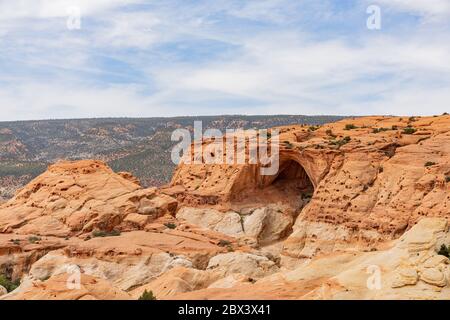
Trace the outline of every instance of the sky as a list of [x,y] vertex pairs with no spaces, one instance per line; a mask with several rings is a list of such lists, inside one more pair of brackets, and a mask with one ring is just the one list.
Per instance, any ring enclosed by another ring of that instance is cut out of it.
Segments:
[[[0,0],[0,121],[69,118],[177,116],[192,115],[243,114],[420,115],[434,115],[450,111],[450,0],[163,0]],[[367,9],[373,5],[380,9],[379,29],[369,28],[367,21],[373,18],[373,12]]]

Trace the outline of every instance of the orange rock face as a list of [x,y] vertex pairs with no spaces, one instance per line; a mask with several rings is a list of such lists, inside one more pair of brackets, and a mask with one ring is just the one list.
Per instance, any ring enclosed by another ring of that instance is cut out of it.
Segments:
[[[310,256],[316,253],[317,249],[331,251],[348,241],[357,239],[364,244],[397,238],[424,216],[450,218],[450,122],[450,116],[400,118],[396,117],[368,117],[349,119],[319,127],[292,126],[280,128],[280,169],[275,176],[260,176],[258,164],[237,165],[195,164],[187,165],[181,164],[175,173],[170,190],[187,206],[213,204],[220,208],[238,208],[258,199],[258,204],[281,202],[285,203],[312,193],[312,200],[299,214],[294,227],[294,232],[285,243],[285,254],[292,257]],[[322,242],[319,247],[309,241]]]
[[[0,274],[11,280],[21,280],[21,285],[10,294],[0,287],[0,299],[136,299],[147,289],[159,299],[441,299],[450,296],[450,259],[438,254],[442,245],[450,245],[450,116],[433,117],[368,117],[349,119],[320,127],[292,126],[280,128],[280,169],[273,175],[261,175],[261,164],[180,164],[168,187],[143,189],[131,174],[114,172],[101,161],[58,162],[29,184],[12,199],[0,205]],[[208,154],[217,152],[211,139],[201,142]],[[368,281],[370,270],[380,270],[382,278]]]
[[158,195],[156,188],[142,189],[129,174],[116,174],[101,161],[80,161],[78,162],[62,162],[49,167],[48,171],[35,179],[22,190],[12,199],[0,208],[0,231],[6,233],[31,234],[64,237],[96,230],[103,230],[110,231],[124,226],[124,221],[129,214],[141,214],[144,221],[142,225],[166,214],[174,214],[177,206],[176,200],[164,195]]
[[114,287],[107,281],[86,275],[80,275],[79,284],[75,284],[68,274],[62,274],[49,279],[44,283],[33,283],[26,289],[10,297],[9,299],[22,300],[127,300],[131,299],[130,295],[125,292]]

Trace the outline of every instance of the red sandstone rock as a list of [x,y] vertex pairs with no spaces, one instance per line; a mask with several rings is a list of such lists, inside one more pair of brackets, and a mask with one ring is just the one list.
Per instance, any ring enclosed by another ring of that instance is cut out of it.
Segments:
[[[158,299],[440,299],[450,295],[450,260],[436,253],[442,244],[450,244],[448,225],[450,211],[450,116],[420,118],[372,117],[349,119],[312,130],[304,126],[281,127],[280,171],[275,176],[260,176],[259,165],[179,165],[170,186],[159,190],[155,188],[143,189],[132,175],[124,173],[117,174],[100,161],[61,162],[49,167],[48,171],[34,180],[9,201],[0,206],[0,272],[14,280],[22,279],[21,287],[1,299],[137,299],[144,290],[152,290]],[[383,271],[380,291],[368,288],[368,269],[377,267]],[[76,288],[66,285],[75,266],[80,273],[80,286]],[[413,134],[403,130],[409,126],[417,129]],[[204,146],[211,145],[211,141],[203,141]]]

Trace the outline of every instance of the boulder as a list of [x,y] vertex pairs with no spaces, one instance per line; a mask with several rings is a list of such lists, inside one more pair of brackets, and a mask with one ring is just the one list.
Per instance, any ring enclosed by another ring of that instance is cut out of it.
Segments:
[[248,236],[256,238],[259,243],[265,245],[284,238],[289,234],[294,220],[288,209],[274,205],[272,205],[267,207],[259,208],[254,211],[249,215],[244,218],[244,233]]
[[243,229],[241,216],[238,213],[230,211],[224,213],[217,210],[211,209],[194,208],[188,207],[183,207],[178,212],[176,216],[178,219],[201,227],[223,233],[230,236],[236,237],[245,236]]
[[232,252],[230,253],[220,254],[211,258],[206,269],[221,272],[225,276],[233,274],[242,274],[249,277],[256,278],[260,278],[278,271],[278,268],[275,263],[266,257],[248,253],[238,252]]
[[205,208],[182,207],[177,214],[177,219],[208,229],[223,233],[230,236],[241,238],[248,243],[254,242],[264,245],[280,240],[287,236],[293,223],[293,218],[289,211],[283,212],[284,207],[275,205],[266,207],[258,208],[246,213],[239,213],[232,211],[222,212],[218,210]]

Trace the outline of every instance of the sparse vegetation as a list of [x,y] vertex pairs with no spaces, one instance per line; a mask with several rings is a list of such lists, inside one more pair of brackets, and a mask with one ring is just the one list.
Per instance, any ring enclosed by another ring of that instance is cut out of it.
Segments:
[[309,126],[308,131],[312,132],[317,130],[321,127],[319,126]]
[[164,224],[167,228],[171,229],[175,229],[177,227],[176,224],[172,223],[166,223]]
[[411,127],[407,127],[403,129],[403,133],[406,134],[414,134],[417,130],[415,128]]
[[20,284],[20,280],[12,281],[12,279],[2,274],[0,274],[0,286],[2,286],[6,289],[8,293],[14,291]]
[[372,133],[378,133],[386,131],[390,131],[389,130],[388,128],[374,128],[372,131]]
[[398,130],[398,126],[396,125],[394,125],[390,128],[393,130]]
[[20,245],[21,243],[20,239],[12,239],[9,241],[16,245]]
[[447,256],[445,257],[450,258],[450,246],[446,246],[445,244],[442,244],[440,249],[438,253],[440,255]]
[[47,169],[47,164],[31,162],[0,162],[0,176],[12,176],[16,177],[28,175],[33,176],[33,177],[43,173]]
[[92,234],[93,237],[107,237],[120,236],[121,232],[117,230],[107,231],[95,230],[97,231],[93,231]]
[[138,300],[157,300],[152,291],[149,291],[145,290],[139,298]]
[[450,181],[450,175],[448,175],[445,177],[445,180],[448,184]]
[[37,242],[41,241],[41,238],[36,236],[30,236],[28,239],[29,242],[33,244],[37,243]]
[[294,146],[293,145],[290,141],[284,141],[283,143],[285,144],[287,149],[293,149]]
[[218,242],[218,246],[224,247],[232,245],[231,244],[231,242],[227,240],[221,240]]
[[346,124],[344,129],[347,130],[351,130],[359,128],[353,124]]
[[436,163],[431,161],[427,161],[429,162],[426,162],[424,166],[427,167],[429,167],[435,165]]
[[[17,190],[45,171],[49,164],[60,158],[71,160],[79,159],[81,153],[83,158],[96,159],[104,159],[111,168],[116,172],[126,171],[131,173],[139,179],[143,187],[159,186],[170,181],[175,165],[171,160],[171,150],[175,144],[171,139],[172,131],[177,128],[188,128],[193,125],[194,117],[177,117],[175,118],[150,118],[128,119],[123,118],[109,119],[49,120],[22,122],[0,122],[0,142],[17,141],[17,145],[24,147],[3,148],[1,153],[0,166],[0,184],[2,188],[0,198],[10,199]],[[213,128],[221,130],[242,128],[247,129],[255,128],[264,129],[303,123],[307,126],[316,126],[344,119],[340,116],[310,116],[294,115],[246,116],[232,116],[207,116],[197,117],[196,120],[202,121],[205,128]],[[273,138],[273,130],[267,137]]]
[[336,138],[336,136],[332,131],[331,129],[327,129],[326,132],[327,136],[334,138]]
[[348,136],[345,137],[339,140],[334,140],[330,141],[331,146],[332,145],[336,145],[339,148],[344,145],[350,142],[351,140],[352,139]]

